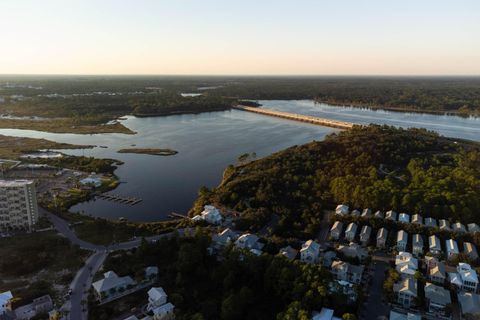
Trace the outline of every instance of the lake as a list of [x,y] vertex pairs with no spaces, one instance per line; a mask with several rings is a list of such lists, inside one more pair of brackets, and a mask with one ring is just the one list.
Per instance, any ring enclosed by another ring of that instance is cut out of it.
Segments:
[[[54,141],[78,144],[90,144],[108,147],[83,150],[68,150],[68,154],[113,158],[125,162],[115,171],[122,183],[113,193],[122,195],[142,198],[143,202],[133,206],[124,205],[103,200],[97,200],[79,204],[71,208],[75,212],[83,212],[97,216],[115,219],[123,217],[133,221],[156,221],[166,219],[168,214],[172,212],[185,213],[190,209],[200,186],[215,187],[220,182],[224,168],[230,164],[235,164],[239,155],[248,152],[255,152],[259,158],[291,146],[322,139],[328,134],[339,130],[234,110],[218,112],[160,117],[142,118],[128,117],[120,122],[138,133],[134,135],[114,134],[83,135],[69,134],[58,134],[16,129],[0,129],[0,134],[7,135],[50,139]],[[448,136],[476,140],[480,140],[480,119],[422,114],[379,111],[316,104],[311,101],[259,101],[267,108],[360,123],[384,123],[403,127],[418,126],[437,131]],[[178,151],[178,155],[163,157],[159,156],[116,153],[118,149],[133,147],[140,148],[170,148]]]

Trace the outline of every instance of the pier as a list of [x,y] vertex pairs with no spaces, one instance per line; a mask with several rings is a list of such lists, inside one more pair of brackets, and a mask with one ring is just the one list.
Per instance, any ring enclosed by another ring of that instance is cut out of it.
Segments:
[[341,129],[351,129],[355,125],[354,123],[334,120],[316,117],[304,115],[285,112],[262,108],[256,107],[251,107],[240,105],[232,107],[235,109],[264,115],[282,118],[290,120],[302,122],[317,125],[336,128]]
[[105,194],[101,194],[97,195],[97,197],[108,201],[111,201],[123,204],[131,205],[135,205],[139,203],[144,200],[139,198],[123,196],[119,195],[111,194],[103,193]]

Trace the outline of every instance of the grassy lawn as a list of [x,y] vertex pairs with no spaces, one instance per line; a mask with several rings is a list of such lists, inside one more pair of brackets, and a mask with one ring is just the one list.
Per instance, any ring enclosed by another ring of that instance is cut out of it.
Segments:
[[9,238],[4,238],[0,239],[0,280],[0,291],[11,290],[15,298],[18,298],[17,305],[24,304],[41,295],[50,294],[54,297],[60,297],[87,256],[88,252],[81,249],[77,246],[72,245],[68,240],[58,235],[54,232],[44,232],[16,236]]
[[92,134],[105,133],[112,133],[135,134],[135,132],[126,127],[122,123],[102,124],[93,124],[89,125],[85,124],[77,124],[74,120],[70,119],[39,120],[21,119],[0,119],[0,128],[18,129],[22,129],[42,131],[56,133]]

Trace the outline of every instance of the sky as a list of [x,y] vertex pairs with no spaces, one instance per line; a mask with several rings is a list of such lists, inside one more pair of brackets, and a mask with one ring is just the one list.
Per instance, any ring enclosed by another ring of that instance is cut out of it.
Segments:
[[0,74],[123,74],[250,75],[480,75],[480,0],[231,0],[0,0]]

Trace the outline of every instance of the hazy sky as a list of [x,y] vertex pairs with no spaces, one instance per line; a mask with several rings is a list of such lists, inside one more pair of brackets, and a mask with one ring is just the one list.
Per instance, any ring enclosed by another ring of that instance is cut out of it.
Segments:
[[42,0],[0,0],[0,74],[32,73],[51,74],[287,74],[445,74],[480,75],[480,0],[284,0]]

